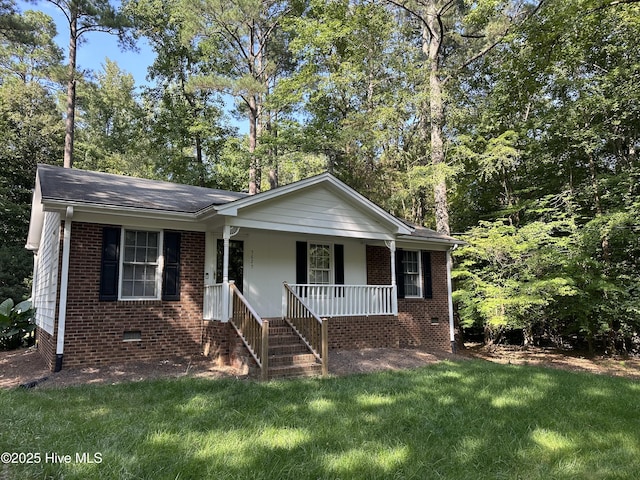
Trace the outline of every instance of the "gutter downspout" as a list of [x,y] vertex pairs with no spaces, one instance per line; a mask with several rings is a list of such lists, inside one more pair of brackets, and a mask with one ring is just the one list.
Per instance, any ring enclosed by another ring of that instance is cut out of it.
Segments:
[[447,250],[446,254],[447,268],[447,277],[448,299],[449,318],[450,336],[450,340],[451,350],[453,354],[457,353],[457,347],[455,339],[454,314],[453,313],[452,288],[452,258],[451,253],[459,246],[456,244],[454,244],[451,249]]
[[62,369],[62,365],[64,352],[64,341],[66,321],[66,316],[68,289],[68,280],[70,256],[71,227],[74,210],[72,206],[68,206],[66,212],[63,241],[62,264],[60,287],[60,300],[58,316],[58,326],[56,352],[56,359],[54,371],[58,372]]

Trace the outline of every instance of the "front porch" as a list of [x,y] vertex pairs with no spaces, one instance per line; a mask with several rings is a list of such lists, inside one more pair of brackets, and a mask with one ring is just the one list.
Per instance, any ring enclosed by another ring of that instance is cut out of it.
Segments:
[[[328,375],[328,354],[330,346],[329,331],[329,321],[349,319],[349,324],[358,325],[360,318],[377,318],[369,327],[376,336],[382,333],[387,338],[378,323],[397,316],[396,285],[339,285],[289,284],[283,281],[282,306],[282,315],[280,319],[263,319],[250,304],[232,280],[231,282],[205,286],[203,318],[209,321],[229,324],[250,356],[249,361],[260,370],[260,377],[264,380],[278,376],[294,376],[318,373]],[[342,339],[351,337],[343,332]]]
[[[292,300],[291,292],[311,311],[319,317],[323,318],[386,315],[398,315],[398,307],[396,289],[396,285],[343,285],[289,284],[283,281],[282,302],[282,315],[285,319]],[[203,316],[204,320],[213,320],[225,322],[233,317],[233,292],[231,288],[232,282],[205,285]]]

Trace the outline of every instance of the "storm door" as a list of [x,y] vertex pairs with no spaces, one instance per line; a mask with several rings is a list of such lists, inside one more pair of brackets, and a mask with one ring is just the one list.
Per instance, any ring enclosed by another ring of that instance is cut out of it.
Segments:
[[[229,259],[228,276],[229,280],[233,280],[241,293],[243,290],[243,267],[244,245],[243,241],[235,240],[229,240]],[[223,274],[223,263],[224,241],[218,238],[217,243],[216,266],[216,278],[217,282],[222,282]]]

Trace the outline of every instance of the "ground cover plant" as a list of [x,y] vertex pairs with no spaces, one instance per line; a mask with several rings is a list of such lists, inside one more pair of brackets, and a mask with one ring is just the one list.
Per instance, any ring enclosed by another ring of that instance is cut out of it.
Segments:
[[[198,478],[307,479],[396,478],[495,479],[617,479],[636,478],[640,468],[640,383],[634,380],[526,366],[499,365],[481,361],[467,360],[441,363],[420,369],[330,378],[259,383],[229,379],[217,380],[192,379],[160,380],[104,386],[83,386],[60,389],[6,390],[1,392],[0,452],[40,453],[40,462],[25,465],[0,463],[0,478],[33,478],[174,479]],[[69,454],[69,464],[59,460]]]

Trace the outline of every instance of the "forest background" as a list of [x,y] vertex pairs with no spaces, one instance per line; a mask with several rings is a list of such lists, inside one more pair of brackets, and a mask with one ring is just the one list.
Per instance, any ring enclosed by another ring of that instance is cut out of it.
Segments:
[[[104,0],[43,0],[21,13],[13,0],[0,0],[0,299],[29,297],[32,255],[24,249],[37,162],[255,193],[328,171],[398,217],[451,234],[469,243],[455,252],[456,315],[468,339],[480,333],[486,342],[510,341],[609,352],[638,352],[640,341],[640,0],[128,0],[117,5]],[[80,70],[72,59],[86,37],[115,34],[126,49],[145,39],[155,55],[143,87],[111,60],[99,71]],[[68,20],[69,48],[63,50],[55,43],[56,25],[38,6],[46,3],[60,9]],[[233,126],[245,121],[247,134]]]

